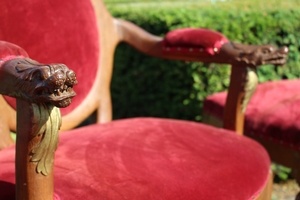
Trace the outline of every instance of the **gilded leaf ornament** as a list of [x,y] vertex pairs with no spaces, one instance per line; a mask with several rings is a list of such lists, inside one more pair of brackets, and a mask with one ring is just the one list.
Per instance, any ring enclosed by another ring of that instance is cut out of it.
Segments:
[[258,84],[258,79],[256,71],[256,68],[247,67],[246,81],[245,83],[244,90],[245,94],[242,101],[242,112],[245,113],[247,106],[251,98],[255,91]]
[[44,175],[48,175],[52,167],[54,159],[54,154],[57,148],[59,138],[58,136],[58,132],[60,128],[61,124],[61,117],[60,110],[52,104],[40,103],[42,104],[33,104],[33,111],[35,116],[35,120],[33,123],[33,132],[31,140],[33,147],[30,152],[31,156],[31,162],[36,162],[37,164],[36,169],[37,173],[41,173]]

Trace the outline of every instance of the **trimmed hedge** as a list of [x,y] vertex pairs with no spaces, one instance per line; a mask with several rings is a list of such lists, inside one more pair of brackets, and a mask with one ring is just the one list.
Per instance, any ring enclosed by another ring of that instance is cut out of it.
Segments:
[[[153,34],[162,36],[170,30],[185,27],[198,27],[209,28],[221,32],[230,40],[250,44],[258,44],[269,43],[279,46],[287,45],[290,49],[289,60],[285,67],[265,66],[258,69],[259,81],[299,78],[300,74],[300,13],[299,4],[295,1],[287,1],[280,6],[271,6],[273,2],[281,4],[277,1],[270,1],[269,6],[261,6],[256,2],[242,4],[238,2],[222,3],[211,5],[193,4],[193,6],[179,7],[174,6],[158,7],[145,6],[135,7],[118,6],[107,3],[109,9],[113,16],[131,21]],[[202,103],[206,96],[216,92],[226,90],[229,85],[230,66],[204,63],[197,63],[165,60],[146,56],[142,54],[125,44],[120,44],[116,50],[114,68],[114,73],[111,85],[115,119],[139,116],[149,116],[184,119],[200,121]]]

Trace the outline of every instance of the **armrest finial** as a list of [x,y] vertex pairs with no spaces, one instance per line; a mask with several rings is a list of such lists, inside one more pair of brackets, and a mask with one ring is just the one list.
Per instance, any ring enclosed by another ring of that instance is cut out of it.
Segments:
[[27,200],[39,200],[41,196],[46,200],[54,200],[53,170],[54,154],[57,148],[59,139],[58,134],[61,124],[61,116],[58,107],[65,107],[70,105],[72,99],[76,94],[73,89],[77,82],[75,73],[63,64],[42,64],[29,58],[26,52],[18,46],[6,42],[0,41],[0,94],[17,98],[17,131],[16,154],[16,198]]
[[14,58],[3,63],[0,68],[0,93],[6,95],[25,100],[34,103],[44,103],[48,102],[58,107],[64,107],[68,106],[71,102],[71,100],[76,94],[73,89],[73,86],[77,84],[76,75],[72,70],[69,70],[67,66],[63,64],[47,64],[49,65],[42,64],[28,58]]

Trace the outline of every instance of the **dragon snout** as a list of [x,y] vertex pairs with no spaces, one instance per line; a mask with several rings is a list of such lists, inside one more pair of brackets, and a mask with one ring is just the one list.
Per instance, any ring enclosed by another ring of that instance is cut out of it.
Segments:
[[77,84],[76,75],[73,70],[69,70],[65,65],[63,66],[58,66],[52,74],[45,80],[43,82],[40,86],[41,87],[36,88],[40,95],[39,95],[38,99],[44,99],[45,101],[49,101],[53,104],[58,107],[64,107],[68,106],[71,102],[71,100],[76,94],[73,89],[73,86]]
[[4,77],[9,77],[1,80],[4,85],[12,86],[13,93],[2,92],[5,94],[14,97],[21,98],[30,102],[35,103],[51,103],[58,107],[66,107],[71,103],[72,99],[76,94],[73,89],[73,87],[77,82],[75,73],[71,70],[64,64],[42,64],[28,58],[20,58],[7,61],[2,65],[1,70],[2,74],[8,74]]

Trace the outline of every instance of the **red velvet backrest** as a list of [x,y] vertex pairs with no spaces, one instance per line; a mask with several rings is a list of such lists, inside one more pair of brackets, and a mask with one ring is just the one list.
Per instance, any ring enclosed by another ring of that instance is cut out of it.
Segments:
[[[51,62],[63,63],[76,72],[79,84],[74,88],[77,94],[70,106],[61,110],[63,115],[67,114],[81,103],[89,92],[95,80],[100,52],[99,41],[99,36],[97,27],[94,8],[89,0],[2,0],[0,3],[1,12],[0,13],[0,40],[7,41],[18,45],[25,49],[29,55],[29,57],[42,63],[53,63]],[[15,108],[15,99],[5,97],[9,104]]]

